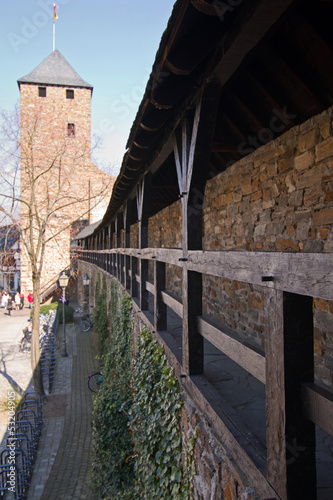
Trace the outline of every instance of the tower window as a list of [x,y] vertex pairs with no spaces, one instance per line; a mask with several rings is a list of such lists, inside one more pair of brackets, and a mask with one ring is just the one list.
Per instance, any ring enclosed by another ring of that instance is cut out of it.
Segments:
[[69,99],[74,99],[74,90],[72,89],[66,89],[66,98]]
[[70,138],[71,137],[75,136],[75,124],[73,123],[68,123],[67,128],[67,134]]
[[38,87],[38,96],[41,97],[46,97],[46,87]]

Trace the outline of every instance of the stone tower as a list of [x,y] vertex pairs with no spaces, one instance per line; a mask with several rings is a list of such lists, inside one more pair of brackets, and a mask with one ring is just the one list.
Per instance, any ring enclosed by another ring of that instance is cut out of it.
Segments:
[[[34,168],[34,177],[38,175],[38,167],[43,173],[43,177],[39,177],[39,181],[45,179],[37,187],[37,204],[40,210],[54,210],[45,230],[48,235],[41,281],[41,293],[43,297],[56,287],[59,274],[70,266],[70,242],[73,225],[70,221],[79,220],[75,227],[95,221],[91,208],[96,204],[94,196],[102,186],[110,182],[110,177],[99,170],[91,161],[91,100],[93,87],[79,76],[58,50],[54,51],[31,72],[18,80],[20,93],[21,171],[21,198],[26,197],[27,203],[21,203],[20,215],[21,221],[28,220],[29,204],[31,207],[31,181],[29,172]],[[21,289],[26,294],[32,288],[31,271],[28,257],[21,244]],[[61,201],[57,201],[58,206],[50,208],[52,196],[56,193],[61,182],[62,188]],[[106,206],[112,189],[108,190],[100,204]]]

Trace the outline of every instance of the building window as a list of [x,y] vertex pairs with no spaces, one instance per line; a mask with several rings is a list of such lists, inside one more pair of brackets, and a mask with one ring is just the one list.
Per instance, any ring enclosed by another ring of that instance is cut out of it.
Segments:
[[38,87],[38,96],[41,97],[46,97],[46,87]]
[[66,98],[69,99],[74,99],[74,90],[72,89],[66,89]]
[[75,136],[75,124],[73,123],[68,123],[67,128],[67,135],[70,137]]

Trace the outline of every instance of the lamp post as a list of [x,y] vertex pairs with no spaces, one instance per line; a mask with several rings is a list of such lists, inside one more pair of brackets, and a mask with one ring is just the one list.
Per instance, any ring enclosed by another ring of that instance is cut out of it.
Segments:
[[64,273],[64,270],[59,278],[59,282],[60,286],[63,290],[63,296],[62,300],[63,306],[63,348],[62,357],[66,357],[68,356],[67,351],[66,340],[65,319],[65,291],[69,281],[69,277]]
[[89,288],[90,280],[89,276],[86,273],[84,277],[83,277],[84,295],[84,296],[88,296],[88,301],[87,299],[88,305],[88,315],[89,313],[89,297],[88,292]]

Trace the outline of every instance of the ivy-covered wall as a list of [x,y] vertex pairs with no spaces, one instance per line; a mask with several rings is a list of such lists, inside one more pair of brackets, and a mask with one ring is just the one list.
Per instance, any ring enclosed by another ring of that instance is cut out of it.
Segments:
[[91,279],[94,296],[89,303],[94,305],[95,333],[99,336],[101,369],[103,374],[103,385],[94,402],[93,427],[95,454],[92,475],[95,484],[97,499],[119,499],[210,500],[234,499],[253,500],[257,497],[247,481],[245,474],[241,472],[211,430],[210,425],[183,391],[163,351],[152,334],[133,313],[131,299],[121,290],[116,281],[93,266],[79,262],[79,272],[83,275],[87,272]]

